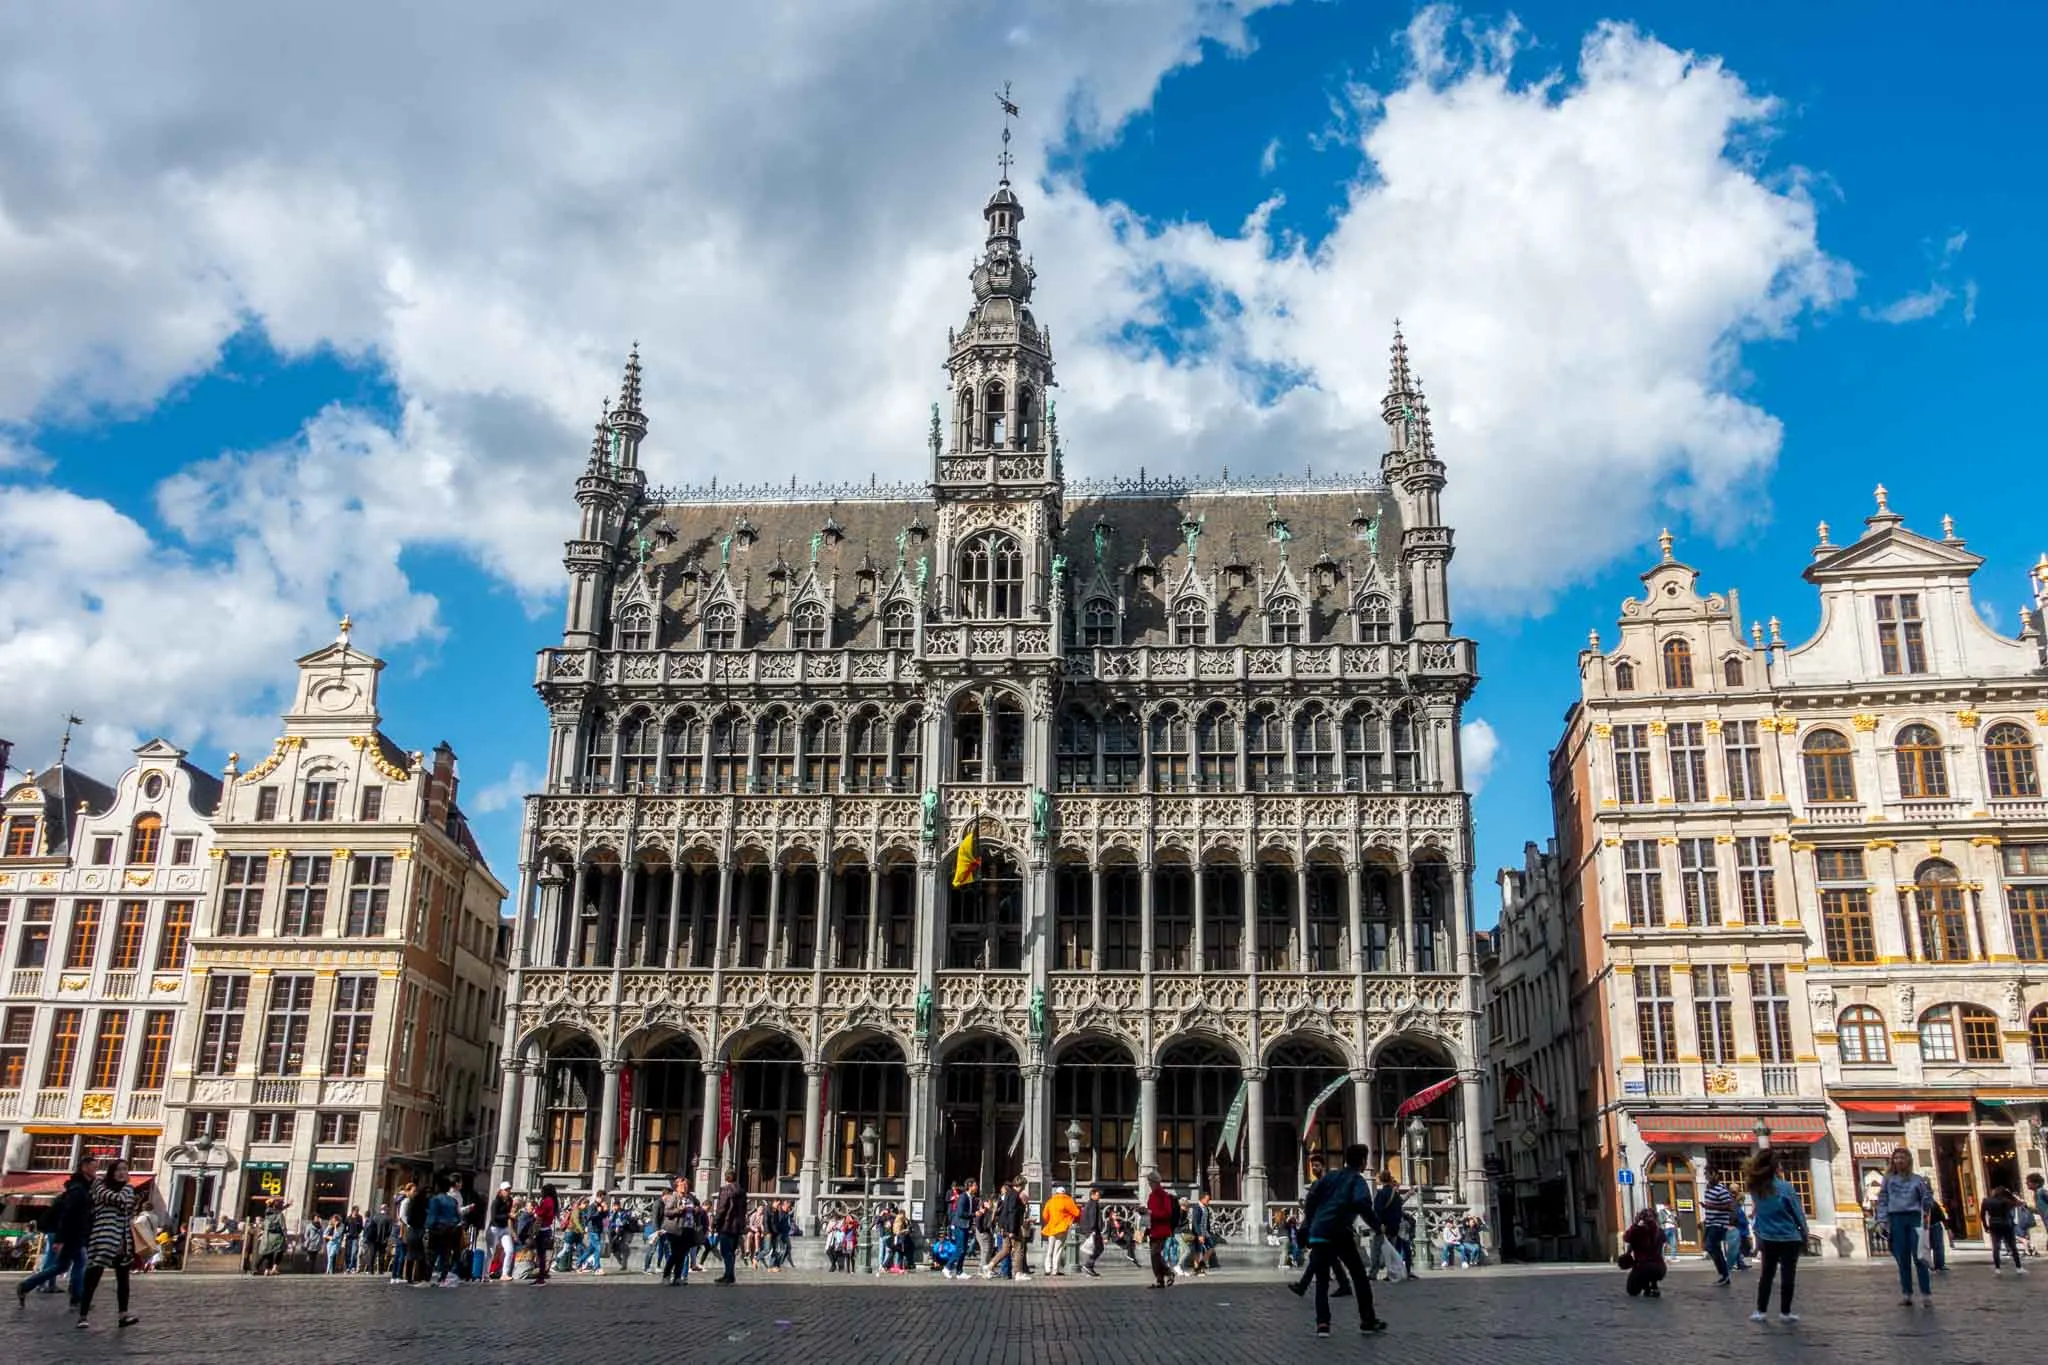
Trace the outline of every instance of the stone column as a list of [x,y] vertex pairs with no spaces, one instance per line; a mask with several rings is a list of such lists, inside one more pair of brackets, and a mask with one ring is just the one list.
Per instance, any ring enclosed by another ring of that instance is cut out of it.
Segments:
[[516,1146],[521,1139],[519,1119],[523,1099],[522,1068],[518,1060],[508,1060],[502,1068],[498,1118],[492,1173],[494,1183],[512,1181]]
[[1262,1235],[1266,1220],[1269,1180],[1267,1165],[1264,1081],[1268,1073],[1264,1067],[1246,1068],[1242,1074],[1247,1087],[1246,1122],[1248,1126],[1246,1163],[1243,1194],[1247,1205],[1247,1234],[1255,1230]]
[[914,1216],[925,1218],[927,1234],[931,1229],[931,1208],[933,1197],[933,1179],[928,1152],[933,1110],[933,1064],[927,1061],[914,1061],[907,1064],[909,1109],[906,1138],[908,1157],[905,1172],[905,1203]]
[[1376,1128],[1372,1094],[1373,1068],[1365,1067],[1350,1071],[1353,1104],[1352,1141],[1366,1144],[1373,1147],[1374,1170],[1386,1167],[1390,1153],[1380,1150],[1376,1142]]
[[685,875],[682,863],[672,859],[670,866],[667,929],[663,955],[663,968],[674,971],[679,965],[679,955],[682,938],[681,921],[682,891]]
[[722,1176],[722,1155],[719,1150],[719,1120],[722,1068],[715,1060],[702,1063],[703,1085],[703,1099],[698,1157],[695,1175],[695,1186],[700,1198],[707,1198],[715,1191]]
[[1452,931],[1456,936],[1454,962],[1458,974],[1469,976],[1473,972],[1471,914],[1468,885],[1470,874],[1469,865],[1455,864],[1450,867],[1453,885]]
[[781,942],[783,926],[781,920],[783,872],[783,860],[779,853],[771,860],[769,873],[770,887],[767,938],[764,967],[770,969],[786,966]]
[[1050,1191],[1045,1182],[1047,1137],[1050,1126],[1046,1084],[1051,1068],[1045,1063],[1028,1063],[1020,1069],[1025,1090],[1024,1137],[1024,1157],[1021,1176],[1030,1197],[1042,1198]]
[[[734,870],[729,859],[718,871],[718,883],[715,922],[711,961],[714,969],[723,969],[727,964],[726,957],[730,934],[732,889],[735,879]],[[713,999],[719,998],[715,986]]]
[[527,1139],[532,1135],[546,1136],[542,1131],[544,1093],[546,1081],[544,1063],[539,1058],[528,1058],[522,1064],[522,1072],[529,1079],[521,1091],[519,1113],[519,1131],[515,1140],[515,1186],[524,1191],[536,1191],[540,1181],[541,1172],[528,1147]]
[[1400,866],[1403,901],[1401,924],[1400,971],[1410,973],[1416,972],[1416,911],[1417,893],[1416,870],[1412,860],[1404,858]]
[[1463,1196],[1466,1202],[1487,1221],[1487,1237],[1497,1245],[1498,1233],[1488,1212],[1488,1185],[1483,1154],[1484,1100],[1484,1072],[1474,1069],[1460,1072],[1461,1146],[1462,1156]]
[[1206,937],[1205,926],[1206,910],[1204,889],[1205,877],[1205,865],[1198,861],[1193,866],[1193,927],[1190,968],[1196,973],[1203,972],[1206,952]]
[[1309,875],[1305,849],[1298,847],[1296,871],[1295,950],[1292,959],[1293,970],[1305,974],[1309,969],[1309,942],[1308,925]]
[[632,964],[634,957],[632,950],[634,904],[638,894],[637,873],[638,855],[629,851],[622,861],[617,902],[614,913],[613,970],[621,970]]
[[880,898],[881,882],[881,869],[878,861],[870,861],[867,868],[868,886],[867,902],[868,908],[868,940],[862,966],[865,970],[874,971],[882,965],[881,952],[883,915]]
[[582,967],[592,965],[581,960],[579,940],[582,916],[587,892],[588,859],[580,854],[574,870],[569,908],[563,918],[564,945],[562,956],[565,966]]
[[1161,1069],[1155,1066],[1140,1066],[1136,1070],[1140,1086],[1139,1119],[1139,1166],[1140,1176],[1157,1171],[1157,1082]]
[[813,1224],[819,1187],[820,1163],[820,1128],[822,1116],[822,1094],[825,1066],[816,1061],[803,1064],[806,1080],[805,1103],[805,1125],[799,1183],[798,1218],[803,1226],[810,1228]]
[[1090,963],[1094,970],[1100,971],[1103,966],[1104,909],[1102,871],[1099,862],[1090,867],[1091,889],[1091,930]]
[[[1364,888],[1362,863],[1353,860],[1347,867],[1348,916],[1347,921],[1351,952],[1351,969],[1354,975],[1362,977],[1367,967],[1362,931],[1363,919],[1362,911]],[[1360,983],[1360,1004],[1363,997]]]
[[817,884],[815,898],[813,958],[812,966],[815,971],[822,971],[829,965],[828,944],[834,936],[834,898],[831,893],[832,874],[828,864],[822,861],[816,865]]
[[621,1060],[608,1056],[601,1063],[603,1078],[598,1147],[594,1169],[594,1185],[598,1191],[609,1189],[616,1170],[617,1158]]
[[1141,865],[1140,874],[1141,927],[1141,954],[1140,971],[1149,978],[1154,969],[1155,955],[1155,917],[1156,907],[1154,899],[1155,877],[1154,865],[1149,859]]

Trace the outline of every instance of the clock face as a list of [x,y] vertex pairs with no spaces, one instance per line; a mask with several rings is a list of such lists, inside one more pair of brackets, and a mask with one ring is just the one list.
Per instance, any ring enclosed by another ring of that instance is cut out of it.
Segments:
[[358,691],[353,684],[337,680],[321,683],[314,691],[311,700],[316,708],[327,711],[341,711],[352,705],[358,698]]

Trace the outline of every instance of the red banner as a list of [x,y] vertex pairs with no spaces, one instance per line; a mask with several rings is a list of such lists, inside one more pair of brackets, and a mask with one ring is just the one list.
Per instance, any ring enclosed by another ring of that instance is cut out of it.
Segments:
[[634,1069],[629,1066],[621,1069],[620,1076],[618,1112],[618,1131],[629,1151],[636,1135],[632,1133],[631,1116],[633,1107]]
[[[733,1078],[729,1069],[719,1072],[719,1137],[720,1151],[717,1158],[722,1166],[729,1158],[727,1154],[734,1129],[733,1092]],[[714,1178],[721,1175],[723,1171],[714,1173]]]
[[1401,1103],[1396,1112],[1396,1118],[1403,1118],[1424,1108],[1453,1089],[1458,1083],[1459,1077],[1454,1075],[1447,1079],[1425,1088]]

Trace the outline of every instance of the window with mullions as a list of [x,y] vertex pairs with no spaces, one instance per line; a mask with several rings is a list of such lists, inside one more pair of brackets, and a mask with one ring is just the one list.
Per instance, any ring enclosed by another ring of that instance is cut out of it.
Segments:
[[1023,615],[1023,555],[1015,540],[1003,532],[989,531],[970,538],[960,554],[958,589],[960,614],[971,619],[1006,620]]
[[900,791],[917,791],[923,789],[922,756],[923,720],[921,708],[913,707],[907,708],[896,724],[896,754],[891,779],[894,789]]
[[2035,1066],[2048,1065],[2048,1005],[2037,1005],[2028,1015],[2028,1029],[2031,1059]]
[[323,931],[332,860],[327,856],[292,855],[287,861],[287,877],[280,934],[287,937],[318,937]]
[[658,751],[661,729],[649,712],[637,710],[623,718],[619,732],[618,790],[629,792],[650,792],[655,791],[658,771]]
[[1771,861],[1769,836],[1737,836],[1735,840],[1739,891],[1744,925],[1756,926],[1778,923],[1774,870]]
[[1955,868],[1947,862],[1935,860],[1923,864],[1917,871],[1913,892],[1923,960],[1945,962],[1966,961],[1971,959],[1964,888]]
[[2005,893],[2017,955],[2023,962],[2048,962],[2048,844],[2008,844],[2001,850]]
[[225,859],[226,865],[217,933],[223,936],[253,936],[259,934],[263,899],[269,861],[267,855],[230,855]]
[[1116,618],[1114,606],[1107,598],[1092,597],[1083,605],[1080,622],[1080,644],[1085,647],[1103,647],[1116,645]]
[[1169,705],[1154,713],[1150,723],[1150,748],[1151,786],[1154,791],[1167,792],[1187,790],[1190,782],[1190,728],[1186,715],[1178,707]]
[[52,933],[55,902],[49,899],[34,899],[26,902],[22,926],[22,934],[16,949],[16,966],[22,968],[43,968],[47,963]]
[[651,648],[653,638],[651,617],[646,607],[635,605],[622,608],[617,617],[615,633],[617,648],[623,651],[645,651]]
[[616,717],[605,713],[596,713],[591,718],[584,736],[583,783],[587,791],[608,791],[612,789],[618,721]]
[[1662,656],[1665,687],[1671,689],[1691,689],[1694,685],[1694,676],[1689,643],[1682,639],[1666,640],[1662,647]]
[[811,713],[804,722],[802,766],[802,789],[808,792],[834,793],[839,790],[842,734],[837,714],[829,709],[821,709]]
[[1143,726],[1136,712],[1128,706],[1115,706],[1106,711],[1101,726],[1102,760],[1102,788],[1111,791],[1130,791],[1139,789],[1143,759]]
[[1842,1063],[1849,1065],[1886,1065],[1890,1063],[1888,1034],[1883,1016],[1877,1009],[1867,1006],[1852,1006],[1842,1012],[1837,1022],[1838,1049]]
[[2006,723],[1990,727],[1984,739],[1988,792],[1993,799],[2038,798],[2041,793],[2033,741],[2029,733],[2021,725]]
[[271,978],[264,1037],[259,1062],[259,1074],[267,1076],[298,1076],[303,1067],[314,980],[310,974],[275,975]]
[[1732,1065],[1737,1059],[1734,1023],[1734,1005],[1730,981],[1730,968],[1724,964],[1703,964],[1695,966],[1692,976],[1697,1034],[1702,1062],[1712,1065]]
[[1371,595],[1364,598],[1358,614],[1360,643],[1390,643],[1393,635],[1393,614],[1390,599],[1379,595]]
[[1750,988],[1758,1054],[1763,1063],[1774,1065],[1792,1064],[1797,1052],[1792,1033],[1787,974],[1784,964],[1754,964],[1749,967]]
[[1848,741],[1839,731],[1824,728],[1809,732],[1802,744],[1802,765],[1808,801],[1817,804],[1855,802],[1856,796],[1852,752]]
[[1874,929],[1861,849],[1821,849],[1813,852],[1822,918],[1823,946],[1829,960],[1840,963],[1870,964],[1876,962]]
[[[1014,970],[1022,966],[1022,880],[1014,861],[999,849],[981,848],[981,871],[976,881],[962,887],[947,886],[947,968],[982,970]],[[1128,970],[1137,969],[1135,959]]]
[[348,937],[382,937],[386,934],[393,860],[389,855],[357,855],[350,860],[350,876],[344,932]]
[[1092,933],[1093,925],[1092,874],[1084,864],[1063,863],[1054,869],[1053,882],[1054,912],[1054,971],[1090,970],[1094,964]]
[[300,820],[319,823],[334,820],[338,802],[339,782],[331,780],[309,780],[304,787]]
[[1294,722],[1294,756],[1295,786],[1297,790],[1328,791],[1337,789],[1337,759],[1334,724],[1327,709],[1318,704],[1311,703],[1298,713]]
[[685,708],[674,713],[664,722],[662,741],[664,752],[662,777],[664,789],[673,792],[696,793],[702,789],[704,765],[704,729],[701,717],[693,710]]
[[1881,668],[1886,675],[1919,674],[1927,671],[1924,635],[1918,594],[1878,595],[1875,599],[1875,612],[1878,628]]
[[1714,840],[1710,838],[1689,838],[1678,840],[1680,890],[1687,925],[1693,927],[1711,927],[1721,923],[1722,916],[1719,898],[1719,874]]
[[1255,706],[1247,713],[1245,727],[1245,746],[1247,765],[1247,787],[1253,791],[1277,791],[1285,789],[1287,776],[1287,734],[1285,723],[1272,705]]
[[1308,938],[1305,949],[1308,970],[1314,972],[1336,972],[1346,968],[1348,953],[1348,879],[1342,868],[1326,864],[1311,864],[1307,878],[1306,926]]
[[1203,959],[1202,970],[1213,972],[1234,972],[1242,970],[1244,932],[1243,877],[1239,867],[1226,864],[1202,868]]
[[1989,1009],[1973,1005],[1941,1004],[1927,1011],[1921,1017],[1919,1031],[1923,1060],[1936,1063],[1978,1065],[1999,1063],[2003,1058],[1998,1018]]
[[1118,1186],[1134,1186],[1138,1178],[1138,1147],[1131,1129],[1138,1110],[1139,1084],[1128,1054],[1115,1044],[1084,1039],[1064,1047],[1051,1070],[1053,1130],[1060,1135],[1062,1161],[1065,1154],[1065,1134],[1070,1123],[1078,1125],[1080,1133],[1079,1160],[1075,1174],[1082,1185],[1102,1185],[1106,1192]]
[[848,753],[847,790],[857,792],[879,791],[887,786],[888,720],[878,708],[868,707],[855,713],[847,728]]
[[151,1092],[163,1090],[167,1075],[176,1025],[176,1012],[168,1010],[152,1010],[145,1014],[134,1084],[136,1091]]
[[1628,923],[1635,928],[1660,927],[1665,919],[1662,898],[1661,870],[1657,843],[1651,839],[1623,840],[1621,847],[1624,877],[1624,889]]
[[910,650],[914,648],[916,619],[913,607],[908,602],[896,601],[884,608],[881,626],[881,644],[884,649]]
[[1679,802],[1704,802],[1710,799],[1707,770],[1707,756],[1703,724],[1696,722],[1670,724],[1667,728],[1667,746],[1673,798]]
[[345,975],[336,977],[326,1076],[355,1077],[365,1076],[374,1020],[377,977],[370,975]]
[[1292,953],[1295,924],[1295,877],[1292,869],[1279,866],[1260,866],[1256,878],[1256,894],[1255,933],[1258,970],[1279,972],[1292,970]]
[[788,710],[778,707],[766,713],[756,726],[756,749],[754,779],[751,790],[757,793],[780,793],[794,791],[796,786],[796,724]]
[[1362,704],[1354,707],[1345,714],[1343,725],[1343,756],[1345,788],[1354,791],[1378,791],[1385,786],[1385,765],[1384,750],[1385,728],[1379,715],[1368,706]]
[[1640,1054],[1646,1063],[1658,1065],[1676,1063],[1680,1053],[1675,1027],[1675,998],[1673,994],[1671,968],[1667,965],[1639,965],[1634,973]]
[[1948,796],[1944,750],[1940,738],[1932,728],[1923,724],[1905,726],[1899,733],[1894,747],[1902,799],[1939,799]]
[[1236,790],[1238,783],[1238,744],[1236,719],[1227,707],[1217,704],[1203,712],[1196,724],[1197,765],[1196,778],[1198,787],[1206,792]]
[[790,617],[790,645],[796,649],[823,649],[827,642],[826,616],[823,606],[813,601],[797,605],[792,611]]
[[1110,971],[1138,971],[1141,965],[1143,907],[1141,875],[1131,863],[1113,863],[1101,869],[1100,880],[1103,904],[1102,967]]
[[1267,644],[1301,644],[1305,638],[1301,602],[1293,597],[1281,596],[1273,599],[1268,607],[1266,615]]
[[1163,972],[1182,972],[1193,969],[1192,942],[1194,879],[1192,871],[1185,864],[1158,865],[1153,874],[1154,969]]
[[195,1075],[230,1076],[238,1067],[248,999],[250,978],[245,974],[215,974],[207,976],[198,1049],[195,1061]]
[[893,1180],[902,1177],[907,1150],[907,1116],[909,1112],[906,1065],[895,1044],[877,1039],[858,1045],[830,1067],[830,1097],[834,1113],[832,1175],[837,1180],[865,1179],[869,1175],[860,1135],[871,1127],[876,1135],[874,1179]]
[[1725,721],[1722,732],[1728,794],[1732,801],[1762,800],[1764,795],[1757,721]]
[[113,1090],[118,1086],[128,1027],[127,1010],[101,1010],[98,1019],[94,1045],[86,1081],[89,1090]]
[[731,650],[738,646],[738,626],[736,609],[730,603],[715,603],[705,608],[702,615],[702,646],[708,650]]
[[1614,725],[1610,735],[1616,782],[1616,799],[1621,805],[1646,804],[1653,800],[1651,755],[1647,725]]
[[103,919],[101,902],[97,900],[81,900],[74,903],[71,930],[64,958],[64,966],[67,971],[88,971],[93,967]]
[[1421,786],[1426,776],[1422,742],[1422,728],[1409,708],[1403,707],[1395,710],[1390,723],[1390,741],[1394,783],[1398,790],[1414,790]]
[[746,771],[749,728],[744,715],[735,708],[720,713],[713,719],[710,730],[710,765],[708,790],[715,794],[741,791]]
[[1173,622],[1173,642],[1177,645],[1206,645],[1209,641],[1209,614],[1205,603],[1200,598],[1184,597],[1175,604]]

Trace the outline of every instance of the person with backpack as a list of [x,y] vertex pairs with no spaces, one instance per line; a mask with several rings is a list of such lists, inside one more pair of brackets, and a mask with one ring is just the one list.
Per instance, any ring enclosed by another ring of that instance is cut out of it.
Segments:
[[1995,1276],[2002,1275],[2001,1249],[2010,1253],[2015,1273],[2020,1276],[2026,1274],[2017,1245],[2017,1216],[2023,1207],[2015,1196],[2004,1186],[1994,1186],[1980,1203],[1979,1211],[1992,1252],[1992,1262]]
[[1346,1147],[1343,1166],[1321,1177],[1303,1199],[1303,1216],[1308,1228],[1311,1273],[1315,1286],[1316,1336],[1327,1337],[1331,1332],[1329,1289],[1332,1267],[1341,1263],[1351,1281],[1358,1306],[1361,1333],[1369,1334],[1384,1330],[1387,1324],[1376,1315],[1371,1285],[1359,1254],[1353,1230],[1354,1221],[1365,1220],[1369,1230],[1377,1230],[1372,1189],[1363,1174],[1371,1151],[1362,1143]]
[[1106,1221],[1100,1186],[1091,1186],[1086,1201],[1081,1204],[1075,1224],[1076,1235],[1081,1239],[1077,1254],[1081,1271],[1091,1277],[1100,1278],[1097,1264],[1105,1248]]
[[1179,1201],[1163,1184],[1157,1172],[1152,1170],[1145,1176],[1151,1188],[1146,1200],[1147,1234],[1154,1282],[1153,1287],[1170,1287],[1175,1278],[1175,1273],[1165,1256],[1166,1247],[1175,1239],[1175,1232],[1180,1220]]
[[444,1189],[431,1197],[426,1203],[424,1232],[430,1258],[429,1271],[424,1282],[441,1287],[454,1287],[449,1278],[463,1254],[461,1238],[463,1224],[459,1180],[451,1178]]
[[28,1293],[54,1285],[57,1279],[68,1275],[70,1302],[77,1304],[86,1271],[86,1249],[93,1221],[93,1186],[101,1167],[97,1157],[86,1156],[78,1163],[48,1215],[43,1228],[45,1247],[42,1268],[16,1285],[18,1304],[25,1304]]

